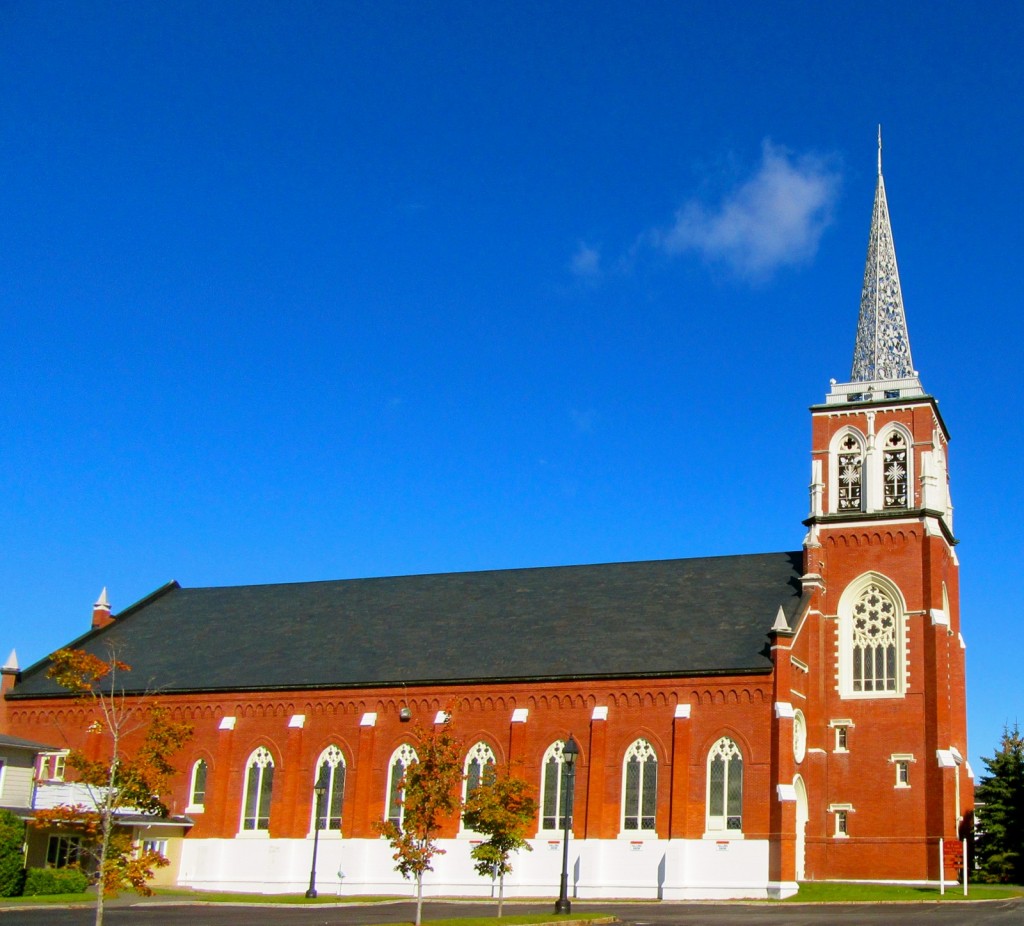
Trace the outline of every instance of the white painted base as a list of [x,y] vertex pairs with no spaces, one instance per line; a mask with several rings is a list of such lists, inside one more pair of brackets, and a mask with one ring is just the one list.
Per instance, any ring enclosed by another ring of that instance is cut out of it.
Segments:
[[[572,840],[569,853],[569,895],[578,899],[625,898],[678,900],[786,897],[796,892],[796,882],[769,882],[768,873],[769,846],[766,840],[616,840]],[[236,839],[183,839],[178,884],[197,889],[299,894],[308,888],[313,839]],[[319,841],[316,888],[320,894],[388,894],[414,896],[415,884],[402,878],[394,869],[391,849],[384,839],[344,839],[327,836]],[[497,883],[475,874],[469,853],[474,843],[465,837],[440,841],[447,853],[434,859],[434,870],[424,875],[424,896],[497,897]],[[557,897],[561,870],[562,845],[559,840],[531,839],[532,852],[521,852],[513,860],[514,870],[505,879],[505,898]]]

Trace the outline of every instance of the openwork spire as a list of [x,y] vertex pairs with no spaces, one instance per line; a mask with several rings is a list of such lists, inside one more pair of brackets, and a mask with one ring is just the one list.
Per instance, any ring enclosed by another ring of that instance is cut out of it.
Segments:
[[881,167],[881,130],[879,126],[878,145],[878,173],[851,377],[852,382],[885,381],[916,377],[911,355],[908,332]]

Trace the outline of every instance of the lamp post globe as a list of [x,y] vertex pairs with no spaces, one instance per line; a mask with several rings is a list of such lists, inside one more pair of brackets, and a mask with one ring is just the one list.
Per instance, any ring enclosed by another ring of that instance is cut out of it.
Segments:
[[563,848],[559,898],[555,905],[555,914],[567,914],[571,912],[571,904],[568,897],[568,850],[572,817],[574,794],[575,767],[579,752],[579,748],[571,733],[562,750],[562,759],[564,766],[564,801],[563,824]]

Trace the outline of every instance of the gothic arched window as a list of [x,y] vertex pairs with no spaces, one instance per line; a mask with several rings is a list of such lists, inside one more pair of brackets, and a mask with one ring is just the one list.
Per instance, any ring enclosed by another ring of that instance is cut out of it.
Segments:
[[199,812],[204,809],[206,792],[206,786],[208,771],[207,763],[203,759],[199,759],[193,764],[189,790],[189,812]]
[[[320,801],[320,811],[321,815],[319,829],[340,830],[346,778],[346,766],[343,754],[338,746],[331,744],[320,756],[316,765],[314,782],[318,782],[322,773],[326,770],[327,789]],[[314,797],[313,813],[316,813],[316,798]]]
[[897,654],[899,619],[899,609],[895,602],[879,585],[873,583],[867,585],[858,596],[853,606],[851,622],[851,640],[852,662],[851,679],[853,692],[895,692],[897,688]]
[[906,671],[905,614],[902,596],[891,581],[877,573],[868,573],[852,583],[844,590],[839,603],[839,656],[840,692],[843,697],[888,697],[901,695],[904,691]]
[[638,739],[627,750],[624,761],[623,778],[623,815],[622,826],[624,831],[655,830],[657,794],[658,761],[654,748],[646,739]]
[[243,806],[242,829],[246,831],[266,831],[269,827],[269,818],[274,776],[274,761],[272,755],[265,747],[261,746],[252,753],[247,762]]
[[481,783],[493,780],[495,773],[495,756],[493,751],[487,743],[482,741],[475,744],[468,752],[464,767],[464,797],[468,797]]
[[404,816],[402,783],[407,770],[410,765],[418,761],[418,757],[412,746],[408,744],[404,744],[396,750],[391,759],[389,771],[386,812],[386,819],[400,828]]
[[542,766],[541,811],[541,829],[555,831],[564,829],[566,809],[565,805],[568,774],[567,766],[563,758],[564,741],[560,740],[551,744],[545,753]]
[[709,832],[742,832],[743,775],[743,762],[742,755],[736,743],[728,737],[722,737],[713,746],[708,754],[707,775],[707,828]]
[[866,437],[853,426],[847,426],[834,434],[829,444],[827,482],[827,508],[829,513],[846,513],[863,511],[866,506]]
[[893,428],[883,441],[882,467],[883,489],[883,505],[885,509],[900,509],[909,507],[909,459],[908,440],[901,430]]

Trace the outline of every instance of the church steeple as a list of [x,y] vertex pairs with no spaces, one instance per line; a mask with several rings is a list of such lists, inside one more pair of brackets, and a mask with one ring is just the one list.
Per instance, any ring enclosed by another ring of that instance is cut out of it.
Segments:
[[851,382],[872,382],[898,380],[916,377],[911,356],[910,345],[882,172],[881,127],[878,128],[878,164],[877,181],[851,376]]
[[886,400],[925,395],[912,361],[908,330],[882,171],[881,126],[878,133],[877,179],[850,381],[846,383],[831,382],[831,393],[826,399],[827,404]]

